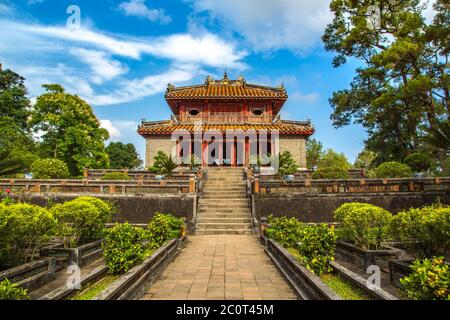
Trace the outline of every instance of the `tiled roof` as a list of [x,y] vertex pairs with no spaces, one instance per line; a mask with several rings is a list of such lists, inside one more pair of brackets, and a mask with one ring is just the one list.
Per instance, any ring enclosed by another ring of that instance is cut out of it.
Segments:
[[224,133],[228,130],[242,131],[244,132],[250,130],[260,131],[265,130],[277,130],[281,134],[286,135],[290,134],[311,136],[314,132],[314,128],[308,123],[293,122],[289,121],[284,122],[282,121],[274,123],[262,124],[249,124],[245,123],[241,124],[204,124],[197,128],[195,124],[185,123],[175,123],[171,121],[163,121],[165,122],[149,123],[143,123],[138,131],[142,136],[151,135],[168,135],[177,130],[185,130],[191,133],[198,130],[216,132],[222,132]]
[[169,85],[165,96],[167,100],[179,100],[202,99],[254,99],[258,100],[265,99],[275,99],[286,100],[288,97],[284,86],[276,87],[278,88],[247,84],[243,78],[236,80],[228,80],[226,73],[223,80],[214,80],[208,77],[203,85],[199,85],[182,87],[176,87]]

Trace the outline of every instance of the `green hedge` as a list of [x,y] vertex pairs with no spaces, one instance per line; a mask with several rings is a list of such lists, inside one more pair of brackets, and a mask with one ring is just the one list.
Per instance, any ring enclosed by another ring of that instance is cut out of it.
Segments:
[[89,197],[81,197],[70,201],[55,205],[50,209],[54,216],[58,221],[58,235],[64,239],[67,246],[73,246],[79,244],[82,239],[98,238],[103,236],[103,232],[106,223],[110,222],[113,208],[101,200]]
[[108,173],[103,176],[102,176],[101,180],[106,181],[128,181],[133,179],[125,173],[121,172],[111,172],[109,173]]
[[330,270],[330,263],[334,258],[336,243],[337,238],[333,228],[329,228],[326,224],[312,225],[305,225],[294,218],[289,219],[285,217],[275,218],[272,216],[269,218],[270,228],[265,230],[265,235],[278,243],[284,247],[290,249],[295,249],[301,257],[301,262],[310,270],[314,273],[319,275]]
[[412,273],[408,276],[400,279],[403,291],[408,298],[416,300],[450,300],[449,284],[450,278],[450,271],[448,265],[444,264],[444,257],[436,257],[431,260],[427,259],[421,260],[416,260],[411,267]]
[[41,159],[37,160],[32,164],[30,169],[34,179],[67,179],[70,175],[67,164],[59,159],[47,158],[49,159]]
[[313,179],[349,179],[350,177],[348,170],[345,169],[341,167],[322,167],[315,171],[312,176]]
[[6,279],[0,282],[0,300],[29,300],[29,297],[26,289],[24,289],[16,284],[12,283],[7,279]]
[[407,178],[412,176],[412,171],[410,167],[406,164],[397,162],[385,162],[378,166],[374,171],[376,178]]
[[363,249],[380,249],[381,243],[387,239],[389,232],[389,225],[393,215],[385,209],[366,203],[347,203],[340,206],[334,213],[336,221],[340,223],[339,230],[339,237],[344,240],[349,241],[362,248]]
[[430,258],[434,255],[444,252],[450,248],[450,207],[435,205],[416,209],[411,209],[400,213],[393,217],[390,228],[391,232],[393,238],[404,243],[411,250],[421,258]]
[[11,267],[28,262],[28,258],[27,253],[32,256],[37,250],[54,236],[57,222],[53,216],[47,209],[34,205],[20,203],[8,205],[0,203],[0,267]]

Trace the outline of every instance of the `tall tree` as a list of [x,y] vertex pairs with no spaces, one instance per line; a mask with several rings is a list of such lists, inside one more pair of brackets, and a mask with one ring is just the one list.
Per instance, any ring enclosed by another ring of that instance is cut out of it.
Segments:
[[125,168],[132,169],[136,169],[142,165],[142,161],[139,156],[134,145],[130,143],[126,144],[119,142],[112,142],[106,147],[106,151],[108,154],[110,162],[110,168],[115,169],[121,169]]
[[51,157],[59,159],[66,163],[72,176],[80,176],[84,167],[93,168],[107,168],[109,165],[109,160],[105,148],[105,142],[109,137],[108,131],[100,127],[100,123],[93,112],[92,108],[83,100],[80,97],[66,93],[62,86],[53,84],[55,85],[43,85],[46,91],[45,93],[38,97],[32,115],[31,123],[35,131],[39,131],[43,133],[40,147],[43,157]]
[[335,151],[332,149],[327,149],[327,150],[324,154],[319,161],[318,166],[319,168],[338,167],[347,170],[351,168],[351,164],[349,162],[347,158],[343,153],[339,153]]
[[28,120],[30,113],[30,101],[27,97],[27,91],[24,84],[24,78],[16,73],[8,69],[4,71],[0,63],[0,117],[7,117],[11,118],[21,131],[26,131],[28,128]]
[[28,171],[29,167],[36,158],[37,157],[33,154],[34,144],[31,138],[16,124],[12,118],[8,117],[0,116],[0,176],[8,176]]
[[360,169],[368,169],[373,167],[373,162],[377,155],[373,152],[365,149],[363,151],[359,153],[356,160],[354,164],[354,167]]
[[[434,7],[437,13],[436,17],[431,25],[427,25],[423,17],[423,7],[420,0],[381,0],[377,1],[367,0],[356,1],[350,0],[332,0],[330,6],[335,18],[327,27],[323,39],[326,49],[338,53],[333,62],[335,67],[341,66],[350,58],[359,59],[364,65],[358,69],[349,89],[337,91],[329,101],[334,111],[331,118],[336,127],[342,127],[354,122],[362,124],[368,131],[369,137],[366,143],[367,148],[377,154],[376,163],[391,160],[402,161],[406,156],[423,147],[420,138],[426,134],[426,130],[434,128],[439,121],[448,121],[450,114],[449,90],[450,86],[449,68],[450,36],[450,6],[447,0],[437,0]],[[369,23],[369,17],[375,17],[376,23]]]
[[306,144],[306,154],[307,168],[311,170],[318,166],[319,160],[323,157],[324,153],[323,147],[322,143],[315,139],[308,139],[307,143]]

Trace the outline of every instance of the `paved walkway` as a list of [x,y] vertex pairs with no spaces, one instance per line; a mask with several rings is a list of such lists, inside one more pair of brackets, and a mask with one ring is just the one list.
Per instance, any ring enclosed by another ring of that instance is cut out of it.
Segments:
[[173,263],[169,265],[160,278],[141,299],[183,300],[187,299],[200,300],[210,299],[219,300],[257,300],[266,299],[275,300],[279,299],[283,300],[296,299],[296,296],[264,251],[252,236],[246,235],[199,235],[190,237],[190,242]]

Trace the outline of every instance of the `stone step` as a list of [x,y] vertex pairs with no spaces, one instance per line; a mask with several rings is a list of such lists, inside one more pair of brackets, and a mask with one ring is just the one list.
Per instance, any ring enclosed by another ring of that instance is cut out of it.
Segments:
[[210,218],[217,219],[247,219],[250,217],[250,213],[236,213],[238,214],[232,213],[199,213],[197,217],[198,220],[205,219],[212,219]]
[[243,205],[248,206],[248,200],[247,198],[225,199],[206,199],[202,197],[199,200],[199,204],[214,205],[224,205],[228,206],[233,205],[231,206]]
[[205,213],[230,214],[248,214],[250,213],[250,209],[248,207],[244,207],[234,208],[230,206],[228,207],[215,207],[215,208],[204,206],[199,206],[198,211],[199,214]]
[[197,229],[194,234],[201,235],[251,235],[253,230],[249,229],[208,229],[210,230],[202,229]]
[[197,230],[201,230],[220,229],[250,229],[252,228],[251,224],[247,223],[197,223]]
[[209,200],[215,199],[222,200],[227,200],[229,201],[233,199],[246,200],[248,199],[245,193],[239,194],[232,194],[228,195],[226,194],[216,193],[214,194],[207,194],[202,196],[202,199]]
[[217,223],[221,224],[228,223],[240,223],[251,224],[251,220],[247,215],[246,217],[236,218],[215,218],[217,217],[210,218],[202,217],[198,217],[197,221],[199,224],[206,223]]

